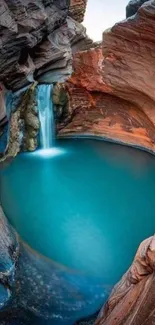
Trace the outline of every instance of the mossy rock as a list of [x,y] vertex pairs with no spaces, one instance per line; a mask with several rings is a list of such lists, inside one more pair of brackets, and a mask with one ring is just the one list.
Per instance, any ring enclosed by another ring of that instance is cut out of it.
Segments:
[[53,102],[55,105],[62,106],[62,107],[66,105],[68,102],[68,97],[67,93],[63,84],[59,83],[58,83],[54,86],[53,91]]
[[37,140],[36,138],[27,136],[27,135],[26,133],[25,138],[24,149],[23,147],[24,151],[31,151],[31,152],[36,150],[37,146],[38,145]]
[[40,131],[31,127],[28,127],[27,130],[27,136],[31,138],[36,138],[39,132]]
[[31,127],[35,130],[39,130],[40,126],[39,120],[38,117],[31,112],[26,112],[25,115],[25,120],[24,118],[25,122],[25,125]]

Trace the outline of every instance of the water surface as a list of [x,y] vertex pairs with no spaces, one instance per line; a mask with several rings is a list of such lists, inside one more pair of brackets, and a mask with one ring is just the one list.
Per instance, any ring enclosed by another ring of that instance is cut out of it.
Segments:
[[150,154],[131,148],[95,140],[67,140],[58,141],[60,152],[50,157],[37,154],[20,154],[6,169],[1,172],[1,180],[0,189],[2,205],[7,216],[22,238],[34,249],[56,261],[96,279],[107,286],[116,283],[129,266],[140,242],[145,238],[153,234],[155,230],[155,158]]

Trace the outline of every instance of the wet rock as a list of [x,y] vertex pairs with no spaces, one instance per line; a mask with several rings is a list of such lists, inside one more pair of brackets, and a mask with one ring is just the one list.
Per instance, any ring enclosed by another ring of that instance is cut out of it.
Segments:
[[23,124],[22,132],[23,136],[22,142],[21,146],[24,151],[35,151],[38,145],[38,135],[40,127],[40,124],[37,110],[36,109],[36,99],[35,101],[36,95],[36,88],[37,84],[35,83],[26,91],[21,99],[21,104],[19,109],[20,111],[20,117]]
[[9,225],[5,217],[1,208],[0,206],[0,261],[0,310],[3,310],[4,307],[8,306],[11,300],[12,290],[14,286],[15,268],[16,263],[18,256],[18,241],[17,237],[15,233]]
[[65,85],[60,83],[57,83],[53,88],[53,102],[55,105],[59,105],[62,106],[66,105],[68,100],[68,96],[66,91],[65,89]]
[[[4,161],[16,156],[21,150],[28,151],[34,151],[37,147],[38,143],[37,139],[40,126],[40,124],[36,107],[35,97],[36,91],[36,87],[37,83],[34,83],[29,87],[18,92],[13,95],[11,102],[11,106],[12,110],[11,114],[9,118],[9,123],[7,126],[9,127],[7,139],[6,137],[6,133],[4,133],[5,139],[5,149],[2,154],[0,161]],[[3,133],[0,138],[1,147],[3,145]],[[4,127],[3,130],[4,132]]]
[[0,129],[0,156],[1,158],[4,154],[7,147],[8,141],[9,127],[8,122],[6,125],[1,128]]
[[53,98],[52,96],[54,106],[54,110],[56,118],[56,119],[60,121],[61,119],[62,118],[68,114],[69,106],[69,99],[68,94],[65,87],[65,84],[61,83],[57,83],[53,88]]
[[7,144],[4,152],[1,158],[0,157],[0,162],[2,162],[6,160],[16,156],[19,153],[20,149],[20,112],[18,111],[12,113],[9,122],[9,132]]
[[[68,79],[72,72],[72,53],[75,53],[80,48],[84,48],[93,42],[86,36],[86,30],[78,21],[68,16],[69,14],[80,21],[84,13],[86,6],[86,1],[77,2],[76,0],[72,0],[69,13],[69,0],[59,0],[55,1],[41,0],[34,1],[28,0],[25,4],[22,0],[14,1],[3,0],[0,6],[0,29],[1,33],[0,56],[0,79],[7,88],[14,91],[12,98],[9,103],[9,117],[6,113],[6,97],[5,100],[0,85],[0,130],[1,154],[8,154],[8,148],[10,148],[8,141],[10,126],[9,122],[7,133],[3,127],[7,121],[10,121],[10,111],[15,117],[14,113],[19,107],[19,99],[22,95],[17,92],[24,92],[25,87],[29,87],[36,80],[43,83],[52,83],[63,82]],[[17,123],[19,128],[15,139],[19,138],[19,144],[14,146],[12,153],[18,152],[21,145],[24,150],[32,150],[37,144],[37,130],[39,130],[39,122],[37,116],[37,106],[32,103],[30,111],[25,109],[26,113],[22,117],[22,109]],[[64,109],[60,104],[57,108],[58,115],[62,115]]]
[[39,130],[39,128],[40,126],[38,117],[33,114],[33,112],[29,111],[26,113],[25,114],[25,122],[26,126],[30,128],[31,126],[33,132],[34,129],[35,130]]
[[26,131],[24,135],[24,143],[23,147],[24,151],[35,151],[38,145],[38,144],[36,137],[36,133],[34,136],[34,133],[32,134],[33,131]]
[[[35,129],[32,125],[32,127],[27,126],[27,131],[31,139],[32,138],[36,138],[38,134],[39,126],[37,129],[35,126]],[[38,122],[38,118],[36,118],[37,124],[38,126],[39,120]],[[34,114],[33,117],[34,119]]]

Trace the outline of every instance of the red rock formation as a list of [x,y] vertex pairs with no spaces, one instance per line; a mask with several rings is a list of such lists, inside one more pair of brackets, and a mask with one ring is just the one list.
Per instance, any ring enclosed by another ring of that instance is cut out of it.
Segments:
[[[122,22],[115,25],[112,29],[105,32],[103,38],[103,44],[99,47],[78,53],[74,57],[74,73],[66,85],[69,96],[69,102],[71,111],[69,123],[59,125],[59,132],[61,136],[66,135],[88,134],[102,136],[108,139],[138,146],[151,150],[155,153],[155,51],[155,41],[154,37],[155,29],[155,1],[151,0],[145,2],[139,9],[136,15]],[[155,237],[151,237],[142,243],[139,248],[134,261],[129,270],[115,287],[108,301],[101,311],[95,325],[148,325],[155,324]],[[145,1],[137,0],[138,4]],[[136,3],[133,0],[130,5]],[[133,8],[128,7],[128,10]]]
[[143,6],[138,11],[136,15],[127,20],[115,25],[112,30],[104,34],[103,51],[104,55],[103,66],[103,75],[104,81],[111,89],[111,93],[128,100],[134,103],[142,109],[148,116],[153,123],[155,123],[154,105],[155,97],[154,87],[155,79],[155,57],[154,52],[155,44],[154,40],[155,24],[155,11],[154,2],[153,0],[143,4]]
[[115,286],[109,299],[109,300],[101,311],[95,325],[151,325],[155,324],[154,320],[155,318],[155,303],[154,305],[155,297],[155,236],[143,241],[138,250],[132,265],[125,275],[123,277],[119,283]]
[[89,92],[83,88],[69,85],[70,105],[74,112],[72,119],[65,127],[63,123],[59,125],[59,136],[78,135],[88,135],[103,136],[104,138],[118,142],[130,144],[134,146],[144,147],[148,150],[155,151],[155,130],[154,126],[145,113],[140,109],[131,103],[120,98],[99,92]]
[[[76,108],[72,124],[68,125],[65,129],[61,129],[61,134],[70,132],[73,125],[72,133],[78,133],[80,129],[84,130],[86,123],[83,115],[91,106],[98,115],[98,122],[101,128],[97,130],[99,134],[110,139],[119,140],[129,144],[145,147],[155,151],[154,143],[155,123],[155,92],[154,88],[155,80],[155,57],[154,53],[155,45],[154,37],[155,29],[155,11],[154,0],[146,1],[139,9],[136,15],[115,25],[112,29],[106,31],[103,36],[103,43],[99,46],[92,49],[75,54],[73,64],[74,72],[67,85],[67,89],[69,89],[70,99],[72,109]],[[97,98],[100,103],[95,106],[84,97]],[[91,132],[96,134],[96,130],[94,120],[92,120]],[[118,98],[114,101],[113,97],[104,96],[103,92]],[[106,113],[110,118],[107,130],[107,121],[105,118]],[[141,122],[135,127],[133,121],[135,119]],[[78,120],[78,129],[76,130],[74,122]],[[130,123],[130,131],[126,126]],[[82,102],[88,101],[87,106]],[[98,91],[98,95],[93,93]],[[123,109],[118,109],[119,105]],[[75,93],[79,93],[78,97]]]

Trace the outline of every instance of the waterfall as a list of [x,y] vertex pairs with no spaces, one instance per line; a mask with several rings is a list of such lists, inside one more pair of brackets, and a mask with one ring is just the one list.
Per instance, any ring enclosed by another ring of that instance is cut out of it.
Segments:
[[48,149],[52,147],[53,146],[54,138],[54,119],[53,108],[52,99],[51,94],[52,96],[52,90],[53,86],[48,84],[38,85],[37,95],[38,103],[38,107],[40,123],[40,144],[42,149]]

